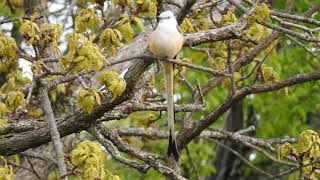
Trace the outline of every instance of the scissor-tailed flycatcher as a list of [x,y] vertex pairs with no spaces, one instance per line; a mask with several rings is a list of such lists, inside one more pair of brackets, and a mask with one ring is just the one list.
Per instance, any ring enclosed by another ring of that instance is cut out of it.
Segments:
[[[174,15],[171,11],[166,11],[161,13],[158,17],[158,23],[156,27],[149,37],[149,48],[152,53],[159,56],[171,58],[174,58],[181,49],[183,45],[183,35],[179,32],[179,28],[178,24]],[[173,71],[173,64],[169,63],[163,62],[164,68],[165,85],[167,100],[167,110],[168,120],[169,134],[170,132],[169,138],[169,142],[167,154],[169,156],[173,155],[177,161],[179,156],[176,143],[174,125],[174,113],[173,90],[173,80],[174,76]]]

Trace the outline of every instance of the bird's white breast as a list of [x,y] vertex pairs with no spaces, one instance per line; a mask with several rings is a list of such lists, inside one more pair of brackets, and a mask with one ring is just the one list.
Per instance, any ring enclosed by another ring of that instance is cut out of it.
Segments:
[[177,25],[162,23],[164,24],[159,24],[155,31],[152,32],[149,39],[149,47],[152,53],[156,54],[156,55],[168,57],[173,58],[180,50],[182,46],[182,36],[179,32],[176,26]]

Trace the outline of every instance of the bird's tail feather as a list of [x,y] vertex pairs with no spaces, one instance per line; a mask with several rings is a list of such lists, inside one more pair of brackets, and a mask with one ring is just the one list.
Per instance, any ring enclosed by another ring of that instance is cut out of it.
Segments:
[[167,154],[169,158],[172,154],[177,161],[179,157],[179,156],[176,142],[174,126],[174,111],[173,92],[173,75],[174,77],[173,70],[173,64],[171,63],[164,63],[165,80],[166,90],[167,100],[167,104],[168,124],[168,128],[170,133],[169,138],[169,142]]
[[171,135],[173,134],[170,130],[169,138],[169,142],[167,151],[167,155],[169,158],[172,154],[173,156],[177,162],[179,158],[179,155],[177,145],[176,140],[174,136]]

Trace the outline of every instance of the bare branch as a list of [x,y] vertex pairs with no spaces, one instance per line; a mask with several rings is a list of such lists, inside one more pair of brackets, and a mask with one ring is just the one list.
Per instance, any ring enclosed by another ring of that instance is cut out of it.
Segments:
[[106,149],[112,156],[115,160],[119,161],[119,162],[134,168],[139,171],[145,173],[149,168],[149,166],[144,164],[140,164],[135,161],[128,159],[125,158],[121,156],[118,150],[114,145],[114,144],[107,139],[104,138],[102,134],[98,131],[94,129],[89,129],[89,131]]
[[[48,93],[48,91],[46,87],[41,87],[40,89],[40,93],[39,95],[42,109],[43,109],[44,114],[44,118],[46,119],[48,127],[48,129],[50,129],[51,138],[53,142],[56,154],[57,161],[59,170],[61,175],[67,174],[67,170],[66,165],[64,161],[64,157],[63,148],[56,122],[54,116],[54,115],[49,98]],[[66,177],[62,179],[66,179],[65,180],[68,178]]]
[[197,123],[191,128],[183,130],[177,137],[178,141],[178,145],[180,149],[182,148],[189,142],[194,138],[199,135],[202,131],[208,127],[213,123],[223,114],[235,103],[247,96],[247,95],[278,90],[282,88],[292,86],[298,84],[316,80],[320,80],[320,71],[315,71],[314,73],[306,74],[299,74],[293,77],[289,78],[285,80],[281,80],[273,83],[268,83],[260,85],[256,85],[245,87],[241,89],[231,98],[227,100],[218,107],[211,113],[206,117],[201,120]]
[[41,180],[42,179],[34,167],[32,163],[29,158],[30,157],[26,157],[27,160],[30,166],[34,172],[34,174],[35,174],[37,178]]
[[176,59],[170,59],[162,57],[156,56],[150,54],[150,55],[145,54],[141,54],[141,55],[132,56],[127,58],[119,59],[116,61],[110,62],[110,65],[113,65],[137,59],[150,60],[159,60],[172,63],[175,64],[188,67],[194,69],[200,70],[202,71],[211,73],[217,76],[231,76],[225,72],[223,72],[209,68],[201,66],[195,65],[190,63],[174,60]]
[[146,152],[139,150],[136,149],[126,142],[122,140],[118,134],[114,130],[101,127],[101,125],[90,129],[88,130],[93,133],[96,131],[100,132],[103,136],[103,138],[105,138],[111,141],[119,150],[120,151],[131,155],[134,157],[139,159],[143,161],[153,168],[166,176],[179,180],[185,180],[185,178],[179,175],[173,170],[163,164],[163,163],[159,162],[159,156]]
[[238,152],[228,146],[224,145],[224,144],[217,141],[213,141],[216,143],[220,146],[226,149],[234,154],[240,159],[247,165],[254,170],[260,173],[269,177],[272,177],[272,175],[259,168],[255,166],[251,163],[244,157]]
[[[288,29],[277,26],[276,25],[265,22],[258,23],[261,24],[264,26],[275,30],[292,36],[302,39],[306,41],[312,42],[316,42],[319,43],[320,41],[320,39],[319,38],[311,37],[309,35],[298,33]],[[250,13],[250,10],[249,10],[240,4],[240,2],[233,0],[228,0],[228,2],[234,5],[239,9],[245,13]]]
[[242,31],[249,27],[250,23],[245,20],[240,18],[236,23],[224,27],[213,29],[212,29],[205,31],[201,31],[199,32],[186,34],[184,38],[185,40],[184,46],[192,46],[210,42],[214,42],[218,41],[231,39],[235,39],[238,37],[237,34]]
[[231,83],[231,91],[230,95],[233,96],[236,92],[237,91],[236,87],[236,83],[234,77],[234,71],[232,63],[232,58],[231,60],[232,56],[232,49],[230,41],[228,41],[227,50],[227,64],[229,71],[229,72],[231,75],[230,79]]
[[278,17],[294,20],[301,21],[307,23],[313,24],[317,26],[320,26],[320,21],[319,21],[315,19],[310,18],[303,16],[302,16],[291,14],[286,13],[273,10],[271,10],[270,14]]
[[40,178],[38,179],[45,179],[45,177],[42,177],[37,174],[33,169],[23,166],[9,160],[7,160],[8,164],[18,168],[24,169],[32,173],[38,177]]

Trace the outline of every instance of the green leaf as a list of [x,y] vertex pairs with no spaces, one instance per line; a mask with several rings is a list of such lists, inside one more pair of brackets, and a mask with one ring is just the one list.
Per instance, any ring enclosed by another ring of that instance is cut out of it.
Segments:
[[[8,123],[6,119],[0,119],[0,128],[4,128],[8,126]],[[1,178],[1,174],[0,176]]]
[[279,147],[278,152],[278,156],[280,160],[282,157],[286,157],[287,156],[292,152],[292,148],[293,148],[291,144],[287,142],[286,143]]
[[0,116],[2,116],[6,115],[9,111],[5,104],[1,102],[0,103]]
[[113,95],[113,100],[122,94],[126,88],[126,84],[125,80],[118,75],[118,73],[112,70],[106,70],[108,71],[103,71],[97,79],[99,81],[103,83],[104,83],[107,88]]
[[71,151],[70,155],[72,164],[82,169],[82,177],[85,179],[91,180],[100,179],[104,179],[105,175],[104,168],[104,154],[101,148],[101,145],[95,142],[89,141],[90,140],[86,140],[81,142],[76,146],[76,148]]
[[314,144],[311,148],[310,151],[310,153],[309,157],[314,159],[318,159],[316,158],[320,157],[320,152],[319,145],[318,144]]
[[124,36],[124,38],[126,41],[127,42],[131,42],[133,38],[134,32],[130,23],[125,23],[122,28],[122,32]]
[[16,109],[24,104],[24,94],[22,92],[18,91],[12,91],[12,93],[11,91],[6,99],[5,103],[9,110],[12,111]]
[[102,104],[101,103],[101,99],[99,90],[91,88],[88,88],[84,89],[80,89],[79,94],[77,98],[77,103],[80,108],[84,107],[85,109],[86,107],[87,112],[91,113],[93,110],[94,106]]
[[136,17],[133,17],[132,19],[132,23],[136,25],[137,26],[139,31],[144,31],[144,25],[140,18]]
[[270,15],[270,11],[268,5],[264,3],[263,3],[259,5],[257,5],[254,7],[254,11],[252,15],[254,19],[258,22],[265,22],[268,18],[269,20]]

